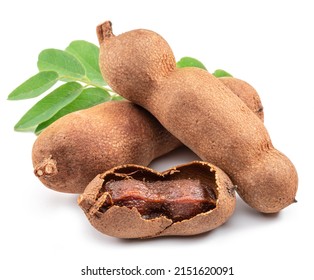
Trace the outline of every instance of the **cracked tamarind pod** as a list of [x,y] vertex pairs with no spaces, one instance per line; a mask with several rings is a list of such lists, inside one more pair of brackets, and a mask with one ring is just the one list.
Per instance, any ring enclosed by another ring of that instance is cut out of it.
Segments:
[[197,161],[186,164],[180,165],[160,173],[149,168],[132,164],[116,167],[97,176],[90,183],[79,197],[78,202],[91,224],[99,231],[107,235],[120,238],[149,238],[168,235],[195,235],[215,229],[227,221],[234,212],[236,199],[235,188],[227,175],[217,167],[209,163]]
[[282,153],[274,148],[269,135],[263,123],[223,82],[206,71],[195,67],[176,68],[176,60],[168,43],[158,34],[152,31],[144,29],[138,29],[123,33],[117,36],[113,35],[111,22],[107,21],[97,26],[97,32],[100,45],[100,67],[103,77],[114,91],[129,100],[143,107],[153,114],[167,130],[200,157],[204,161],[210,162],[224,170],[238,187],[237,192],[247,204],[261,212],[274,214],[294,202],[298,184],[298,178],[296,170],[292,162]]

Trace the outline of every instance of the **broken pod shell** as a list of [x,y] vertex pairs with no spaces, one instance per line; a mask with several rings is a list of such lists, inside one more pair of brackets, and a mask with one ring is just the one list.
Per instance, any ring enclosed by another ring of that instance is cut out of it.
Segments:
[[227,221],[234,212],[236,199],[235,194],[235,187],[227,175],[219,168],[209,163],[200,161],[194,161],[187,164],[183,164],[172,168],[161,173],[146,167],[132,164],[119,166],[100,174],[94,178],[79,197],[78,202],[91,224],[99,231],[107,235],[120,238],[150,238],[159,236],[174,235],[186,236],[199,234],[215,229]]

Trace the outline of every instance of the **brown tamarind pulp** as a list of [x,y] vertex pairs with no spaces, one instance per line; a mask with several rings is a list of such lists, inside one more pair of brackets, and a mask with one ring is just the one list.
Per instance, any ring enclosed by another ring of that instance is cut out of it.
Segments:
[[213,190],[204,185],[201,184],[199,180],[191,179],[181,179],[172,181],[168,180],[164,181],[148,182],[131,179],[126,180],[110,181],[104,187],[108,196],[100,211],[106,211],[111,205],[124,206],[130,208],[135,207],[144,219],[151,219],[163,215],[175,222],[190,218],[200,213],[208,211],[214,208],[216,204],[215,202],[216,196]]

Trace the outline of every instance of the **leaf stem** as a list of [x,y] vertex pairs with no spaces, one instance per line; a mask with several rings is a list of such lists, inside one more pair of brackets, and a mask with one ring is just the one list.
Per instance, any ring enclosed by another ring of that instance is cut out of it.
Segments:
[[111,89],[111,88],[107,86],[103,86],[97,83],[95,83],[89,80],[87,77],[77,78],[74,79],[74,78],[70,76],[66,76],[64,75],[59,77],[60,80],[64,79],[68,79],[74,81],[86,84],[84,85],[83,85],[86,89],[88,86],[92,86],[98,88],[103,89],[107,91],[112,93],[115,96],[120,96],[115,92]]

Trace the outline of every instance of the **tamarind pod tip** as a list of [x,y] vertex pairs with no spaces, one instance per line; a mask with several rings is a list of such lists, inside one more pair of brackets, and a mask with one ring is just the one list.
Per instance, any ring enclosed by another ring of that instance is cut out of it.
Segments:
[[56,175],[58,172],[57,166],[57,162],[54,160],[53,160],[51,156],[50,157],[43,160],[42,162],[35,166],[34,171],[34,173],[37,177],[48,176],[48,177]]
[[114,35],[112,31],[112,25],[111,21],[105,21],[97,26],[96,31],[98,39],[98,40],[100,44]]

